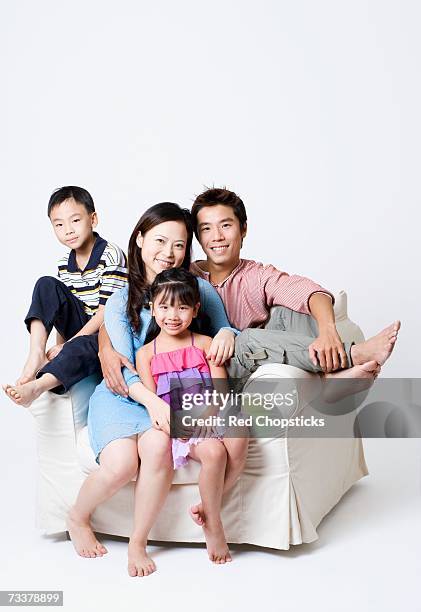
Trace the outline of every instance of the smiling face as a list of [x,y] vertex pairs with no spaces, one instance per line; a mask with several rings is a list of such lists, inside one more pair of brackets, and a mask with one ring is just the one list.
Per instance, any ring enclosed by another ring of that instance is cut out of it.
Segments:
[[88,246],[94,241],[93,230],[97,223],[97,218],[96,213],[88,213],[84,205],[79,203],[72,197],[53,207],[50,214],[50,219],[57,238],[63,245],[75,250],[79,250]]
[[152,314],[155,318],[157,325],[166,333],[173,336],[181,334],[187,330],[193,319],[197,315],[200,305],[198,302],[194,307],[183,303],[176,299],[166,298],[163,290],[155,299],[151,306]]
[[220,205],[214,206],[205,206],[199,210],[197,217],[198,231],[199,242],[208,259],[212,263],[219,266],[234,267],[238,264],[242,242],[246,234],[246,227],[241,230],[240,223],[233,210],[230,206]]
[[146,277],[149,283],[152,283],[156,275],[164,270],[182,265],[186,253],[187,237],[187,232],[185,224],[180,221],[167,221],[157,225],[143,235],[139,233],[135,243],[142,249],[142,259],[145,267]]

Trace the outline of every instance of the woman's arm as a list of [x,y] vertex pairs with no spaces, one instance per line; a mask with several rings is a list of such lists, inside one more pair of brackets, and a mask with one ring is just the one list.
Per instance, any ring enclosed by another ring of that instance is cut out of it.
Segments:
[[[104,313],[104,324],[99,331],[99,356],[105,381],[110,391],[127,397],[129,385],[140,381],[133,364],[135,360],[135,356],[133,332],[129,323],[126,311],[127,299],[127,286],[121,290],[113,293],[107,301]],[[123,374],[121,369],[123,366]]]

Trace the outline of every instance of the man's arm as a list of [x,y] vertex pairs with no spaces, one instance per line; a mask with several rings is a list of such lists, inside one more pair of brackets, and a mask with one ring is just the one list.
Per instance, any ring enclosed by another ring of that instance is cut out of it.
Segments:
[[309,346],[309,355],[315,366],[319,360],[320,365],[325,372],[330,372],[347,366],[347,358],[342,341],[337,331],[336,327],[332,301],[331,297],[324,293],[318,292],[311,295],[308,302],[309,308],[311,314],[318,324],[319,334],[318,338]]

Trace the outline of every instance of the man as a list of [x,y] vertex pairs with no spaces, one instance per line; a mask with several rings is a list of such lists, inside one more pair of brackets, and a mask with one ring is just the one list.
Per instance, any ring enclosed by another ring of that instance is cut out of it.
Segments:
[[[328,291],[307,278],[282,272],[271,265],[264,265],[256,261],[241,259],[240,252],[247,230],[247,216],[244,204],[235,193],[226,189],[213,188],[207,190],[196,198],[192,208],[192,216],[194,231],[207,257],[206,261],[195,262],[190,269],[196,274],[210,281],[222,298],[231,324],[241,330],[248,330],[239,335],[235,342],[235,357],[227,368],[232,378],[245,376],[262,363],[272,361],[293,365],[312,372],[324,372],[326,377],[364,378],[373,380],[392,351],[400,325],[397,321],[369,340],[359,344],[343,344],[336,329],[333,307],[333,297]],[[266,353],[266,359],[262,355],[262,347]],[[265,325],[268,329],[258,329]]]

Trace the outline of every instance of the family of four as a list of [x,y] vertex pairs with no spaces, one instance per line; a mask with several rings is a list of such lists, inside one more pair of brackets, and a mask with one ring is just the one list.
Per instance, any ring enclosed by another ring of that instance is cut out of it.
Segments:
[[[128,575],[145,577],[157,569],[146,550],[148,534],[168,494],[175,469],[181,469],[190,458],[201,463],[199,481],[200,501],[188,510],[192,519],[203,528],[210,560],[218,564],[231,561],[220,514],[223,495],[235,484],[245,464],[248,444],[247,435],[228,435],[210,428],[196,430],[182,438],[170,438],[170,413],[180,408],[180,391],[198,392],[211,389],[214,381],[221,385],[247,378],[252,368],[245,355],[275,339],[283,362],[317,373],[324,378],[363,378],[372,382],[391,353],[400,327],[399,320],[362,344],[343,344],[336,330],[331,293],[313,281],[252,260],[241,259],[240,252],[248,228],[244,203],[232,190],[210,188],[195,199],[191,212],[171,202],[158,203],[144,212],[130,236],[127,259],[121,248],[99,236],[94,230],[98,222],[93,199],[85,189],[69,185],[52,193],[47,212],[56,236],[70,251],[59,261],[58,278],[44,276],[37,281],[25,323],[30,333],[30,352],[21,374],[15,385],[4,385],[5,392],[15,403],[27,407],[45,391],[63,393],[85,377],[102,371],[103,379],[90,399],[88,418],[89,437],[99,468],[87,477],[68,516],[68,531],[78,554],[85,557],[101,556],[108,551],[96,538],[89,523],[93,510],[136,476],[134,522],[128,550]],[[196,236],[208,259],[191,263],[192,235]],[[57,333],[56,345],[46,351],[47,340],[54,327]],[[271,326],[265,327],[272,311]]]

